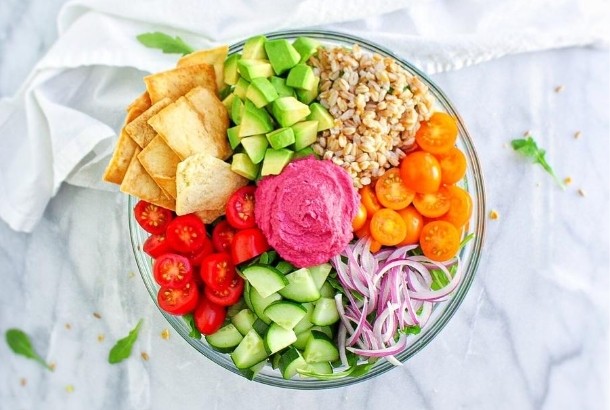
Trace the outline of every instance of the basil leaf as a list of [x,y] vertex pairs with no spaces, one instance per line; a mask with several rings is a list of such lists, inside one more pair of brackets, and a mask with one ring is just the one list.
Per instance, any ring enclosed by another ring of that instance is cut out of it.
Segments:
[[185,55],[193,52],[195,50],[187,44],[178,36],[173,37],[161,32],[153,32],[149,33],[144,33],[137,36],[138,41],[146,47],[160,49],[163,53],[174,54],[181,54]]
[[195,324],[194,318],[192,314],[187,314],[182,316],[185,321],[189,327],[190,328],[189,337],[197,339],[201,339],[202,335],[197,328]]
[[53,372],[53,370],[34,349],[28,335],[20,329],[13,328],[6,331],[5,336],[7,344],[14,353],[36,361],[47,369]]
[[402,329],[402,333],[403,333],[406,335],[413,334],[411,335],[416,335],[420,333],[421,329],[422,328],[418,325],[414,325],[410,326],[406,326],[406,327]]
[[114,364],[118,363],[131,356],[132,348],[137,339],[140,328],[143,322],[143,319],[140,319],[134,329],[132,329],[126,337],[119,340],[116,343],[112,348],[109,353],[108,359],[109,363]]
[[545,171],[552,176],[560,187],[565,188],[564,184],[560,181],[547,161],[545,157],[546,153],[544,149],[538,147],[532,136],[529,136],[525,139],[515,139],[511,141],[512,149],[531,159],[533,163],[541,165]]

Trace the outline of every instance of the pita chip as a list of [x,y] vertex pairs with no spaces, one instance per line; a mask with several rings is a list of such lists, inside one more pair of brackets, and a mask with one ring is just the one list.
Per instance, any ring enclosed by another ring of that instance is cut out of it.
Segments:
[[215,94],[207,89],[200,87],[196,87],[184,96],[200,115],[207,131],[214,141],[219,153],[216,157],[224,159],[228,158],[232,153],[227,136],[227,130],[229,126],[229,116],[226,108],[222,102]]
[[160,136],[156,136],[138,155],[138,159],[146,171],[165,193],[175,199],[176,197],[176,170],[180,159],[171,149]]
[[210,224],[211,223],[221,216],[225,214],[225,207],[223,207],[223,208],[215,210],[210,210],[198,211],[194,213],[206,224]]
[[126,123],[130,122],[136,118],[149,108],[150,108],[152,104],[149,95],[146,91],[139,96],[128,106],[126,110],[128,114],[127,113]]
[[157,133],[149,126],[147,121],[156,114],[171,103],[170,98],[165,98],[153,105],[132,121],[125,126],[125,130],[130,137],[142,148],[146,147],[150,141],[156,137]]
[[125,174],[138,146],[127,134],[123,128],[121,131],[111,159],[103,175],[103,180],[120,185],[124,178]]
[[184,95],[189,91],[197,86],[201,86],[208,89],[213,92],[216,92],[216,79],[213,65],[207,64],[195,64],[176,68],[171,70],[149,75],[143,78],[152,102],[154,104],[165,98],[169,98],[173,101]]
[[204,63],[213,65],[215,73],[217,90],[219,90],[224,87],[224,63],[228,54],[228,45],[223,45],[216,48],[196,51],[181,58],[176,65],[179,67],[200,64]]

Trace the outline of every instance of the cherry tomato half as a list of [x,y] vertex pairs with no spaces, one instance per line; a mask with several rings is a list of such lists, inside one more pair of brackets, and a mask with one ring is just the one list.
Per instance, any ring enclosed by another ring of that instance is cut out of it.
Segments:
[[453,147],[446,153],[438,156],[439,161],[441,168],[441,181],[443,184],[450,185],[458,182],[464,177],[467,167],[467,163],[465,155],[457,147]]
[[167,253],[171,252],[172,250],[164,234],[159,235],[152,235],[148,237],[144,243],[142,248],[144,252],[151,256],[152,258],[156,258],[161,255]]
[[455,256],[459,248],[460,238],[458,229],[450,223],[445,221],[433,221],[424,225],[420,238],[420,245],[425,256],[435,261],[445,261]]
[[205,335],[209,335],[215,333],[222,325],[226,316],[226,310],[224,307],[214,303],[204,297],[202,297],[193,314],[195,325],[200,332]]
[[167,227],[173,217],[173,213],[169,210],[142,200],[140,200],[134,208],[134,212],[135,218],[138,223],[143,229],[152,234],[161,234],[165,233]]
[[412,190],[418,193],[433,193],[437,191],[440,186],[441,180],[441,169],[438,160],[430,153],[422,151],[416,151],[406,156],[403,160],[400,166],[401,177],[407,187]]
[[182,253],[190,253],[199,251],[200,249],[204,247],[206,240],[210,241],[207,237],[204,223],[195,214],[189,214],[187,215],[179,216],[172,220],[167,227],[166,235],[170,245],[175,250]]
[[457,228],[460,228],[468,222],[472,214],[472,200],[468,192],[463,189],[456,186],[448,186],[447,189],[450,196],[450,206],[448,211],[441,219],[451,223]]
[[226,220],[224,220],[215,225],[212,234],[212,239],[214,247],[217,252],[230,252],[230,247],[233,240],[234,235],[236,231]]
[[211,240],[206,235],[203,246],[197,251],[185,254],[192,266],[200,266],[202,262],[203,258],[213,253],[214,253],[214,248]]
[[361,197],[361,201],[367,211],[369,217],[382,208],[378,200],[374,190],[371,185],[367,185],[360,189],[359,193]]
[[153,264],[153,275],[156,282],[163,287],[167,287],[178,288],[184,286],[188,282],[192,280],[193,272],[190,262],[186,257],[172,253],[168,253],[158,257]]
[[421,123],[420,127],[416,133],[415,138],[418,145],[425,151],[436,154],[441,154],[449,151],[455,144],[458,134],[458,130],[456,120],[448,114],[443,112],[436,112],[431,115],[429,120]]
[[233,242],[231,246],[231,252],[233,261],[236,265],[253,258],[265,252],[270,249],[268,242],[261,230],[257,228],[251,228],[239,231],[234,235]]
[[415,195],[415,192],[409,189],[403,182],[398,169],[392,169],[387,171],[380,177],[375,186],[375,190],[377,198],[382,205],[389,209],[398,210],[406,208],[412,201]]
[[354,232],[354,233],[358,238],[362,238],[370,236],[370,219],[367,219],[362,227]]
[[424,223],[423,217],[412,205],[402,210],[398,211],[399,214],[405,222],[407,228],[407,232],[405,237],[402,242],[399,243],[398,246],[402,246],[416,244],[419,242],[420,237],[421,233]]
[[226,289],[222,290],[215,290],[210,287],[206,287],[204,293],[206,298],[210,301],[219,305],[224,306],[230,306],[235,304],[239,300],[243,293],[244,285],[244,280],[240,277],[236,275],[233,279],[230,284]]
[[399,214],[393,210],[384,208],[375,213],[372,218],[370,224],[371,237],[382,245],[391,246],[396,245],[404,239],[406,235],[406,224]]
[[436,218],[446,214],[450,207],[450,201],[451,195],[446,187],[440,187],[438,191],[434,193],[416,194],[413,203],[415,207],[423,216],[431,218]]
[[360,203],[355,217],[354,218],[352,222],[352,226],[354,232],[360,229],[364,226],[367,221],[367,211],[365,207],[362,203]]
[[255,217],[254,213],[255,207],[255,186],[246,186],[239,189],[230,197],[226,207],[226,217],[229,224],[237,229],[245,229],[255,227]]
[[206,286],[216,290],[223,290],[228,287],[235,276],[236,272],[231,257],[228,253],[214,253],[203,258],[200,269],[201,278]]
[[199,298],[199,292],[196,285],[192,280],[182,287],[160,287],[157,298],[159,306],[165,311],[171,314],[178,315],[183,315],[191,312],[196,308]]

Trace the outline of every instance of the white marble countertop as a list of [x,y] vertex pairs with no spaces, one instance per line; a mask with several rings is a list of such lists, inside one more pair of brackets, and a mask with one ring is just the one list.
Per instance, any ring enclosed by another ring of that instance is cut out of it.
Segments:
[[[4,342],[0,343],[0,409],[120,409],[205,407],[210,408],[253,408],[360,409],[404,407],[438,409],[601,409],[609,406],[609,256],[610,158],[609,117],[610,95],[608,51],[575,48],[513,56],[453,72],[432,76],[460,110],[475,142],[484,171],[488,208],[499,211],[499,220],[488,220],[484,253],[472,288],[455,316],[435,340],[403,366],[370,381],[342,389],[316,392],[290,391],[250,382],[225,370],[198,354],[173,331],[168,341],[160,337],[162,330],[169,327],[150,299],[138,275],[127,234],[126,199],[118,194],[64,186],[46,209],[44,218],[32,234],[15,233],[0,221],[0,276],[4,282],[0,308],[0,331],[17,326],[32,335],[36,347],[57,369],[49,373],[33,362],[12,354]],[[54,38],[54,16],[63,0],[22,2],[9,0],[0,6],[0,97],[12,94]],[[507,143],[529,130],[547,151],[547,158],[560,177],[573,179],[567,190],[561,190],[547,173],[515,154]],[[125,335],[140,317],[146,318],[132,358],[116,367],[105,361],[113,341]],[[147,352],[149,361],[142,360],[139,352]],[[116,315],[117,310],[131,312],[126,316]]]

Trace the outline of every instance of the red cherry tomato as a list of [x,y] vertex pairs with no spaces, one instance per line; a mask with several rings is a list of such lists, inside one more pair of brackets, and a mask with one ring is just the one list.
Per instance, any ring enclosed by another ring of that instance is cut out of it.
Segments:
[[179,216],[170,222],[167,228],[166,233],[167,239],[172,249],[182,253],[191,253],[199,251],[204,247],[206,240],[210,241],[207,237],[204,223],[198,217],[193,214],[189,214],[187,215]]
[[222,306],[230,306],[235,304],[239,300],[243,293],[244,286],[244,282],[242,278],[236,275],[233,279],[230,284],[226,289],[218,291],[219,290],[214,290],[210,287],[206,287],[204,293],[206,298],[212,302]]
[[210,301],[203,296],[195,310],[193,317],[194,317],[195,325],[200,332],[205,335],[209,335],[215,333],[222,325],[226,316],[226,310],[224,307]]
[[200,266],[203,259],[214,252],[214,248],[211,240],[206,236],[202,248],[195,252],[190,253],[185,255],[189,260],[192,266]]
[[191,312],[196,308],[199,298],[199,292],[196,285],[192,280],[181,287],[160,287],[157,298],[160,308],[167,312],[174,315],[183,315]]
[[235,268],[228,253],[216,253],[206,256],[202,261],[200,271],[201,278],[206,286],[216,290],[223,290],[228,288],[235,275]]
[[152,235],[147,238],[143,245],[143,251],[149,255],[153,258],[156,258],[161,255],[172,251],[170,246],[164,234],[159,235]]
[[236,229],[240,229],[253,228],[255,225],[255,218],[254,214],[255,204],[255,199],[254,194],[257,187],[251,186],[245,186],[236,191],[230,198],[226,207],[226,215],[228,223]]
[[270,247],[264,235],[260,229],[256,228],[252,228],[239,231],[235,234],[231,248],[233,261],[236,265],[253,258],[265,252],[270,249]]
[[169,287],[182,287],[188,282],[192,280],[193,273],[191,265],[187,258],[183,256],[171,253],[160,255],[153,263],[153,275],[155,280],[160,286]]
[[230,252],[230,247],[236,230],[225,220],[218,223],[215,226],[212,233],[212,240],[215,248],[217,252]]
[[165,233],[167,227],[173,217],[172,211],[158,206],[142,200],[140,200],[134,208],[134,212],[135,218],[138,223],[143,229],[152,234],[161,234]]

